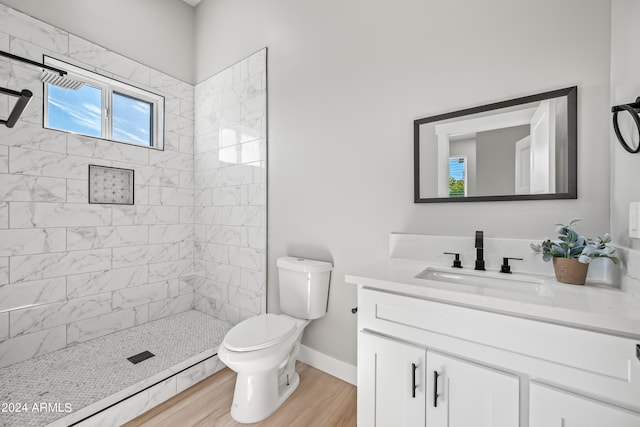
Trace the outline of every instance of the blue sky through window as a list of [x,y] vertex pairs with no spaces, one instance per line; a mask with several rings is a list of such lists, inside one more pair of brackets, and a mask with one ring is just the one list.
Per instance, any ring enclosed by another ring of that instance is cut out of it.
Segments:
[[101,89],[84,84],[79,90],[66,89],[62,88],[48,83],[48,121],[47,126],[53,128],[91,136],[102,137],[102,93]]
[[[67,89],[48,84],[48,104],[47,127],[95,137],[106,138],[106,133],[103,129],[103,122],[102,89],[86,84],[77,90]],[[128,96],[113,92],[112,105],[112,120],[111,139],[118,141],[150,146],[152,142],[151,130],[152,104]]]
[[112,136],[114,140],[139,144],[149,146],[151,145],[151,122],[152,106],[150,103],[139,100],[114,92],[112,102]]
[[449,175],[456,180],[464,180],[464,168],[465,170],[464,158],[455,157],[449,159]]

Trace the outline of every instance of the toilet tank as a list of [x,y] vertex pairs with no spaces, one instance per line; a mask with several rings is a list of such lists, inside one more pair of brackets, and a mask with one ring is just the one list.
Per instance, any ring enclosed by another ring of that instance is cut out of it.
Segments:
[[280,307],[283,313],[301,319],[316,319],[324,316],[327,310],[330,276],[332,264],[328,262],[292,257],[283,257],[276,260],[279,271],[279,283]]

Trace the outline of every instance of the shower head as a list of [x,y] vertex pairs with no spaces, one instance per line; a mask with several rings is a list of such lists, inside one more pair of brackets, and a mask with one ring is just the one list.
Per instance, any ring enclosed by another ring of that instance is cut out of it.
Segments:
[[80,89],[84,84],[83,82],[68,77],[68,75],[63,75],[59,73],[46,70],[43,71],[37,79],[43,82],[51,84],[62,88],[76,90]]

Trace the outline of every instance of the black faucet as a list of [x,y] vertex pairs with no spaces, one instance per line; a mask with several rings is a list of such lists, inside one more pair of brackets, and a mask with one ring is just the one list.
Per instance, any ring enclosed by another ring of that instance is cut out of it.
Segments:
[[485,270],[485,266],[483,256],[483,231],[475,231],[475,246],[477,253],[475,264],[475,270]]

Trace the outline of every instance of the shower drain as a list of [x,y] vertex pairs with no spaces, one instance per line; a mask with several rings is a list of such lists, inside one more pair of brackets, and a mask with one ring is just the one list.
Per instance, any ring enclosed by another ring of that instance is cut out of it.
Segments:
[[131,363],[136,364],[155,356],[154,354],[148,351],[145,351],[140,353],[133,356],[127,358]]

